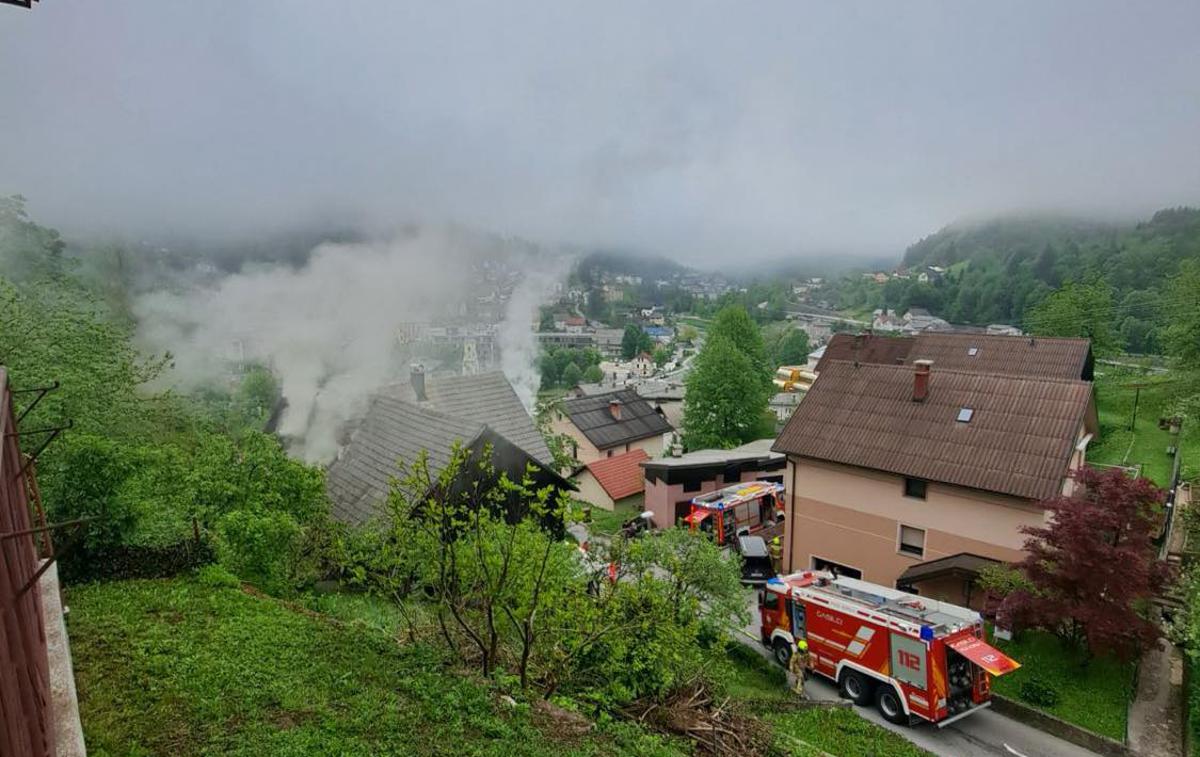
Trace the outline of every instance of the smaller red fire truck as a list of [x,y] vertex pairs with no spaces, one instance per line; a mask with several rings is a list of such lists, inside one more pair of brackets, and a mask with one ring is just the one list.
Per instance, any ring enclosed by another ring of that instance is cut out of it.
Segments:
[[732,544],[737,536],[751,534],[776,523],[783,518],[783,484],[765,481],[756,481],[736,484],[691,499],[690,513],[682,519],[693,531],[704,530],[713,533],[718,544]]
[[1021,666],[985,642],[983,623],[978,613],[968,609],[824,571],[806,571],[769,580],[759,597],[763,644],[774,648],[777,661],[786,666],[798,639],[806,639],[815,672],[838,683],[843,695],[859,705],[874,704],[888,721],[907,724],[923,719],[941,727],[990,705],[992,678],[1015,670]]

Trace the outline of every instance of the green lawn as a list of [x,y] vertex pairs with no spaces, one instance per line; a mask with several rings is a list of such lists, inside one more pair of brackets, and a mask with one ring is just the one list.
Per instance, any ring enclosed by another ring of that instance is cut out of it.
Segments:
[[1081,665],[1083,654],[1064,649],[1056,637],[1041,631],[1026,631],[1010,642],[994,641],[995,646],[1020,663],[1023,668],[994,680],[993,691],[1021,702],[1021,684],[1037,678],[1058,692],[1059,700],[1055,706],[1039,708],[1062,719],[1117,740],[1124,740],[1128,702],[1132,694],[1133,678],[1133,663],[1121,663],[1111,658],[1095,658],[1085,667]]
[[[1166,452],[1170,435],[1158,428],[1158,419],[1167,413],[1179,389],[1171,374],[1161,375],[1147,375],[1136,369],[1104,365],[1098,365],[1094,384],[1101,431],[1088,450],[1089,462],[1117,465],[1141,465],[1143,475],[1161,486],[1169,485],[1172,460]],[[1194,467],[1200,462],[1200,423],[1185,423],[1180,442],[1184,465]],[[1129,430],[1135,397],[1138,397],[1136,422],[1133,430]],[[1133,384],[1143,384],[1140,394]]]
[[807,757],[825,752],[844,757],[929,757],[927,753],[903,738],[864,719],[848,707],[826,708],[782,712],[774,703],[795,701],[796,697],[788,687],[783,669],[744,644],[735,642],[728,647],[728,663],[720,673],[728,696],[758,711],[773,728],[775,745],[782,753],[794,757]]
[[931,757],[929,753],[906,740],[902,736],[872,724],[847,707],[815,708],[774,715],[767,718],[775,728],[776,744],[784,753],[797,757],[807,757],[825,752],[842,757]]
[[592,521],[588,526],[590,534],[614,536],[620,529],[621,525],[641,512],[644,505],[644,499],[639,496],[620,501],[611,511],[596,506],[592,507]]
[[82,720],[89,753],[95,757],[230,755],[265,757],[276,755],[500,755],[681,755],[671,743],[624,725],[561,743],[533,724],[527,706],[505,707],[492,690],[454,668],[435,650],[419,644],[400,646],[376,628],[390,625],[385,613],[355,611],[352,599],[341,606],[343,613],[366,615],[364,623],[338,623],[322,615],[233,588],[189,578],[117,582],[69,587],[69,625]]
[[744,701],[785,701],[794,698],[787,685],[787,676],[784,670],[774,662],[763,657],[755,650],[740,642],[734,642],[729,645],[727,655],[729,664],[722,674],[727,694],[731,697]]
[[673,318],[678,325],[689,325],[696,329],[699,333],[703,335],[712,321],[710,319],[702,318],[697,316],[685,315],[680,315]]

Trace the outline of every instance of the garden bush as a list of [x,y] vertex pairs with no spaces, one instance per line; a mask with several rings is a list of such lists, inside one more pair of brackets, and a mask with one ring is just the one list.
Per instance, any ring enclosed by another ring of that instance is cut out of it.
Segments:
[[1048,708],[1056,706],[1059,701],[1059,693],[1050,683],[1043,679],[1035,676],[1023,682],[1020,686],[1018,694],[1022,700],[1039,707]]

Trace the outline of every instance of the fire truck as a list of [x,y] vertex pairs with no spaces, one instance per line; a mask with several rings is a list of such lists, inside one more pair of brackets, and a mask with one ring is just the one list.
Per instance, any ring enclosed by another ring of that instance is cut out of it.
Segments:
[[691,501],[689,514],[682,519],[692,531],[703,530],[713,533],[718,544],[733,544],[737,536],[751,534],[773,525],[784,518],[783,485],[765,480],[734,484],[713,492],[695,497]]
[[924,720],[944,726],[990,705],[991,678],[1016,670],[1020,665],[986,643],[980,614],[968,609],[824,571],[806,571],[769,580],[759,596],[763,644],[774,649],[777,661],[786,666],[799,638],[807,641],[814,672],[836,682],[844,696],[862,707],[874,704],[886,720],[900,724]]

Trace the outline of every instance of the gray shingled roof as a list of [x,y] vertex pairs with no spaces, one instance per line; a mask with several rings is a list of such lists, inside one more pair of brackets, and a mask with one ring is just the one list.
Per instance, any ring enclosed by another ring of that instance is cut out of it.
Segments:
[[423,450],[427,451],[431,476],[448,464],[452,447],[457,440],[468,446],[484,432],[484,424],[463,419],[387,396],[374,397],[365,419],[353,435],[342,455],[330,465],[327,474],[327,486],[334,516],[343,521],[358,524],[378,514],[380,502],[387,497],[391,478],[399,476],[398,462],[412,464]]
[[444,376],[426,375],[426,403],[417,403],[411,384],[406,382],[389,385],[382,391],[385,395],[408,402],[430,407],[458,418],[487,425],[543,464],[552,465],[553,459],[540,432],[504,374],[497,371],[473,376]]
[[485,424],[544,464],[552,465],[553,459],[543,437],[506,377],[502,372],[491,372],[473,376],[427,377],[427,395],[430,403],[439,410],[459,418],[467,419]]
[[[563,408],[573,424],[599,449],[603,450],[618,445],[670,432],[674,429],[648,402],[631,389],[624,389],[604,394],[577,398],[564,401]],[[614,400],[621,402],[621,420],[615,419],[610,411],[610,403]]]

